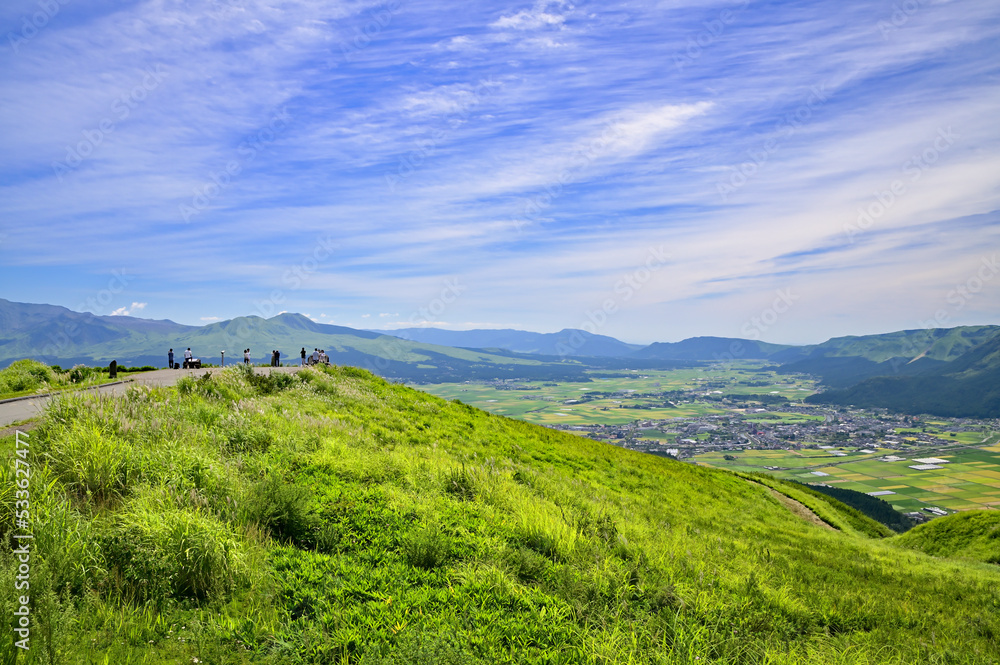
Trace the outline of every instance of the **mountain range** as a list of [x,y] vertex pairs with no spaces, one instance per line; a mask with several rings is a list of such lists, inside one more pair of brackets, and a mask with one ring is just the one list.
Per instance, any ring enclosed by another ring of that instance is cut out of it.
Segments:
[[498,348],[521,353],[560,356],[607,357],[630,357],[636,351],[643,349],[643,345],[629,344],[608,336],[598,335],[577,329],[565,329],[555,333],[541,333],[507,329],[476,329],[465,331],[456,331],[433,328],[406,328],[393,330],[377,330],[373,331],[407,340],[445,346],[472,348]]
[[572,328],[547,334],[507,329],[455,331],[430,328],[362,330],[316,322],[300,314],[285,313],[266,319],[252,315],[200,326],[126,316],[100,316],[52,305],[19,303],[0,299],[0,368],[24,357],[65,366],[76,364],[102,365],[116,359],[120,365],[165,366],[167,349],[173,348],[177,358],[187,346],[206,362],[220,363],[223,350],[229,363],[242,360],[243,349],[250,348],[253,362],[268,362],[273,348],[281,351],[284,362],[298,362],[300,349],[324,348],[335,364],[360,366],[385,377],[416,382],[443,382],[482,379],[529,379],[587,381],[587,370],[668,369],[742,360],[764,360],[780,373],[802,372],[817,376],[825,390],[808,398],[811,402],[887,408],[909,412],[1000,418],[1000,345],[1000,326],[985,325],[899,331],[874,335],[836,337],[819,344],[795,346],[735,338],[705,336],[642,346]]

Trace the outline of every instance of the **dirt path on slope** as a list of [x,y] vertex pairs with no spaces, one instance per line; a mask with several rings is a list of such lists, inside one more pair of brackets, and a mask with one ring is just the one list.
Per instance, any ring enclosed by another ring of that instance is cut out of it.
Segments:
[[811,510],[806,506],[798,501],[784,495],[769,487],[762,485],[781,503],[793,513],[803,519],[828,530],[836,531],[836,529],[821,519]]

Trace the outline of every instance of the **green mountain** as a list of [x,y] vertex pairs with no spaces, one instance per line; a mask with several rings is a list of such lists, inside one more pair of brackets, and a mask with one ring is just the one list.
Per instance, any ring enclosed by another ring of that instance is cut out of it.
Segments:
[[178,362],[186,348],[191,348],[194,356],[206,362],[221,363],[224,350],[227,363],[242,363],[243,349],[250,348],[253,363],[269,363],[272,349],[279,350],[284,364],[298,364],[301,350],[324,349],[335,364],[359,366],[389,378],[420,382],[440,382],[485,379],[532,378],[550,380],[583,381],[587,368],[669,368],[692,365],[687,362],[646,360],[628,362],[611,358],[578,358],[534,355],[494,349],[490,350],[458,348],[405,340],[380,333],[314,322],[301,314],[284,313],[268,319],[248,316],[198,327],[119,316],[100,317],[59,307],[0,301],[0,368],[24,357],[69,367],[74,364],[107,365],[112,359],[125,366],[166,366],[168,349],[173,349]]
[[628,344],[609,336],[593,334],[580,329],[565,329],[556,333],[539,333],[507,329],[478,329],[463,331],[456,331],[433,328],[405,328],[405,329],[373,331],[409,340],[439,345],[470,348],[492,348],[530,354],[569,357],[577,356],[602,357],[626,357],[642,345]]
[[995,334],[992,338],[958,357],[914,376],[887,376],[871,378],[843,390],[830,390],[807,397],[806,402],[888,408],[895,411],[914,414],[921,413],[953,417],[1000,418],[1000,334]]
[[[236,368],[213,377],[183,379],[176,389],[138,387],[113,400],[82,394],[57,402],[31,437],[31,651],[55,662],[180,663],[779,663],[995,663],[1000,657],[1000,568],[980,563],[943,561],[874,536],[885,529],[831,498],[782,485],[777,490],[726,472],[646,455],[491,414],[384,381],[356,368],[334,368],[265,377]],[[15,616],[14,471],[8,458],[0,505],[0,601],[7,616]],[[12,639],[0,641],[0,656],[12,660]]]
[[965,326],[948,329],[925,329],[901,331],[875,335],[837,337],[817,345],[798,348],[802,357],[798,359],[791,358],[779,369],[781,373],[801,372],[816,375],[828,386],[843,388],[875,376],[911,376],[938,368],[1000,333],[1000,326]]
[[748,359],[769,359],[782,352],[795,351],[798,347],[756,341],[747,339],[704,336],[691,338],[673,343],[654,343],[630,354],[635,358],[659,359],[725,361]]

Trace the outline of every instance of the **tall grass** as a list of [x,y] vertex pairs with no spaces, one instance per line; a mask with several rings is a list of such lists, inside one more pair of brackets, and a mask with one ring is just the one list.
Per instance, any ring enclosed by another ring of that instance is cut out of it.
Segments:
[[0,395],[37,391],[56,380],[56,376],[52,369],[43,363],[28,359],[22,359],[14,362],[0,371]]
[[[883,538],[838,505],[806,494],[795,495],[841,529],[827,532],[791,514],[761,485],[725,472],[676,463],[491,415],[386,382],[354,368],[309,369],[292,378],[261,379],[240,368],[183,381],[174,389],[134,389],[115,399],[81,394],[58,400],[32,435],[32,500],[38,567],[31,570],[39,639],[23,662],[143,663],[669,663],[988,663],[1000,661],[1000,574],[994,566],[931,558]],[[13,617],[13,560],[8,545],[0,548],[0,610]],[[9,525],[10,473],[2,477],[0,517]],[[14,653],[0,641],[0,660]]]

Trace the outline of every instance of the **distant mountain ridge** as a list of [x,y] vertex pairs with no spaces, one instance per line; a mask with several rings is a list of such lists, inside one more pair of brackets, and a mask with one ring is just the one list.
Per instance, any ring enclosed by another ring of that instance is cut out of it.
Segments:
[[1000,332],[1000,326],[985,326],[965,326],[948,329],[916,329],[875,335],[838,337],[818,345],[800,348],[802,358],[796,360],[790,359],[778,370],[783,373],[808,373],[820,377],[824,384],[836,388],[845,388],[875,376],[912,376],[937,369],[989,340]]
[[809,396],[806,402],[885,408],[900,412],[929,414],[953,417],[993,418],[1000,417],[1000,334],[996,334],[987,341],[972,348],[954,360],[948,361],[911,376],[875,376],[843,389],[828,391]]
[[555,356],[626,357],[643,347],[637,344],[628,344],[612,337],[590,333],[580,329],[565,329],[555,333],[541,333],[507,329],[477,329],[457,331],[434,328],[405,328],[393,330],[375,330],[379,333],[413,341],[456,347],[505,349],[513,352]]
[[[272,348],[280,350],[285,364],[299,362],[299,349],[323,348],[335,364],[359,366],[386,377],[419,382],[441,382],[480,379],[538,378],[547,380],[584,381],[589,365],[568,357],[521,354],[494,349],[468,349],[417,342],[383,334],[316,322],[300,314],[286,313],[267,319],[256,316],[239,317],[202,326],[186,326],[169,321],[155,321],[126,317],[97,316],[48,305],[33,305],[0,300],[0,368],[25,356],[51,364],[69,366],[74,364],[103,365],[115,359],[121,365],[166,366],[168,348],[173,348],[176,360],[188,346],[203,361],[219,364],[224,350],[227,363],[242,362],[244,348],[250,348],[253,363],[269,362]],[[644,361],[639,366],[650,369],[692,365],[674,361]],[[604,369],[622,368],[624,361],[605,357],[597,367]]]
[[515,378],[585,381],[587,369],[665,369],[696,366],[701,363],[762,360],[779,365],[778,372],[815,374],[828,390],[808,399],[815,403],[849,404],[947,416],[1000,417],[1000,326],[966,326],[947,329],[907,330],[875,335],[837,337],[816,345],[794,346],[745,339],[707,336],[641,347],[606,336],[568,329],[555,333],[497,330],[452,331],[430,328],[370,331],[316,322],[300,314],[286,313],[267,319],[251,315],[201,326],[123,316],[99,316],[50,305],[18,303],[0,299],[0,367],[27,356],[51,364],[106,364],[114,358],[119,364],[165,366],[167,349],[173,348],[177,358],[187,346],[202,360],[218,363],[224,350],[230,363],[241,361],[244,348],[250,347],[253,362],[267,362],[272,349],[281,350],[283,362],[297,362],[299,349],[324,348],[336,364],[360,366],[386,377],[422,382],[443,382],[476,379]]
[[632,357],[645,358],[700,360],[710,360],[723,361],[769,359],[782,352],[793,351],[799,348],[791,345],[774,344],[746,339],[708,336],[700,336],[672,343],[666,342],[654,343],[633,353]]

